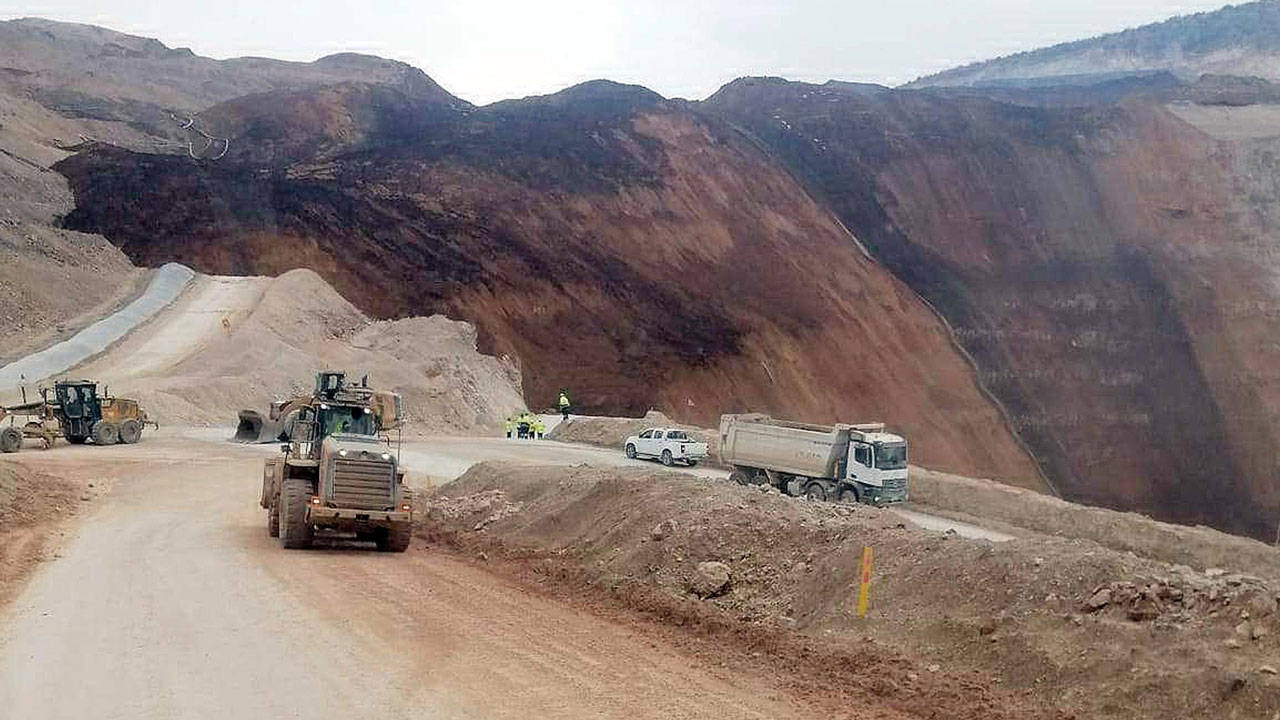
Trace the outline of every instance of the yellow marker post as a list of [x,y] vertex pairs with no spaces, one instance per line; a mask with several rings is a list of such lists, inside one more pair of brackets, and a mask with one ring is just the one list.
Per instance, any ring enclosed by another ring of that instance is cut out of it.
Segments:
[[861,579],[858,603],[858,614],[860,618],[865,618],[867,614],[869,595],[869,587],[871,579],[872,555],[872,548],[867,545],[864,549],[861,572]]

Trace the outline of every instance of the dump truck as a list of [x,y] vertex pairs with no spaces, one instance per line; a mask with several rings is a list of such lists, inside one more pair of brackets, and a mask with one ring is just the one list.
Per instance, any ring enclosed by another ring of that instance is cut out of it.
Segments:
[[344,372],[326,371],[317,373],[313,395],[297,409],[287,426],[287,441],[281,446],[281,455],[265,460],[260,504],[268,513],[268,532],[288,549],[310,548],[318,531],[353,535],[357,540],[374,541],[380,551],[404,552],[411,541],[413,510],[411,492],[404,484],[404,474],[387,432],[399,429],[403,415],[400,395],[367,387],[367,379],[359,385],[347,384]]
[[[136,400],[111,396],[106,385],[100,390],[97,382],[89,380],[58,380],[50,387],[39,387],[40,401],[0,408],[0,423],[8,418],[10,425],[0,429],[0,452],[10,453],[19,451],[24,439],[39,439],[49,448],[59,435],[72,444],[82,444],[90,440],[95,445],[133,444],[141,440],[143,429],[148,425],[159,427],[147,415]],[[20,428],[15,422],[18,417],[30,418]]]
[[776,420],[765,414],[722,415],[720,426],[720,461],[733,469],[729,478],[742,485],[768,484],[789,495],[844,502],[859,502],[879,505],[905,501],[908,497],[907,441],[900,436],[886,433],[883,423],[818,425]]

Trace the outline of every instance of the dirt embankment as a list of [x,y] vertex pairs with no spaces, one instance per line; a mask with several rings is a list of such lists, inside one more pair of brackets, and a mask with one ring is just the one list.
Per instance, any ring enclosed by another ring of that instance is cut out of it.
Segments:
[[1219,568],[1280,580],[1280,549],[1252,539],[1228,534],[1204,526],[1190,527],[1162,522],[1143,515],[1081,505],[987,480],[969,478],[913,467],[911,471],[911,501],[935,512],[963,518],[978,518],[981,522],[1002,524],[1055,536],[1086,539],[1118,552],[1129,552],[1166,562],[1186,565],[1201,571]]
[[571,417],[568,421],[560,423],[548,433],[548,438],[564,442],[585,444],[622,450],[625,438],[652,427],[675,427],[687,430],[696,440],[708,443],[708,464],[718,464],[719,437],[716,431],[675,422],[659,411],[650,411],[640,418],[598,417]]
[[[913,709],[925,704],[949,717],[962,717],[976,697],[1022,697],[1083,716],[1117,718],[1215,717],[1270,717],[1280,709],[1280,679],[1270,673],[1277,650],[1277,587],[1257,578],[1220,571],[1206,573],[1108,549],[1084,540],[1038,536],[997,544],[914,530],[886,511],[802,501],[681,474],[644,471],[547,468],[482,464],[439,490],[430,502],[426,527],[436,534],[446,527],[460,546],[530,552],[553,567],[572,568],[601,594],[669,618],[708,618],[728,625],[726,637],[751,637],[752,630],[821,640],[808,662],[817,667],[841,653],[862,657],[850,693],[871,692]],[[875,549],[870,618],[855,617],[859,562],[865,545]],[[953,679],[951,700],[939,702],[940,677]]]
[[0,461],[0,608],[17,595],[23,584],[37,565],[53,553],[59,537],[67,529],[69,520],[80,512],[82,507],[105,489],[106,479],[63,478],[32,470],[16,463]]

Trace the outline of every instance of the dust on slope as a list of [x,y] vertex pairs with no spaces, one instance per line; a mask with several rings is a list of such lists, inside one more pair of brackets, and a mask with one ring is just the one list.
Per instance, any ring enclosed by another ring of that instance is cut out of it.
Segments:
[[163,423],[228,425],[242,407],[263,410],[274,399],[310,392],[313,374],[320,369],[344,369],[357,381],[367,372],[373,385],[401,392],[411,429],[426,432],[471,432],[495,428],[510,413],[522,406],[519,373],[509,361],[479,354],[473,327],[438,316],[375,322],[356,309],[313,272],[299,269],[276,278],[237,278],[201,277],[184,298],[130,338],[75,372],[109,383],[116,394],[138,397],[149,412]]
[[[750,652],[783,652],[792,628],[813,643],[800,666],[771,657],[773,667],[823,667],[822,686],[852,708],[861,693],[873,693],[910,712],[928,710],[947,717],[1029,717],[1035,712],[1024,699],[1082,716],[1114,718],[1269,717],[1280,708],[1280,679],[1260,670],[1276,657],[1280,588],[1257,578],[1218,571],[1205,573],[1107,549],[1086,541],[1038,536],[997,544],[912,529],[884,510],[803,501],[688,475],[637,470],[534,468],[490,463],[478,466],[431,497],[424,531],[473,551],[539,558],[545,572],[569,578],[580,572],[597,593],[710,634],[727,658],[744,639]],[[871,616],[864,622],[855,616],[859,566],[864,545],[875,547]],[[707,594],[697,583],[700,562],[726,563],[730,583]],[[797,685],[804,686],[804,673],[791,672]]]

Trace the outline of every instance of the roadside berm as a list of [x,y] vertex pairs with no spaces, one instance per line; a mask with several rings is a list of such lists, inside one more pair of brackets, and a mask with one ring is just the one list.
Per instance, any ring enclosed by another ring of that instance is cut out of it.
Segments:
[[[429,501],[420,532],[470,552],[545,564],[548,577],[582,577],[589,593],[664,620],[699,628],[718,627],[725,654],[774,653],[804,643],[801,663],[779,662],[802,688],[812,673],[831,685],[887,699],[908,713],[939,717],[1035,717],[1059,713],[1108,718],[1232,717],[1272,719],[1280,709],[1280,679],[1271,672],[1280,653],[1280,585],[1236,570],[1195,569],[1109,549],[1093,541],[1028,533],[1010,542],[996,543],[915,529],[889,510],[813,502],[687,474],[625,469],[549,468],[484,463],[440,488]],[[856,617],[859,562],[867,545],[875,552],[868,618]]]

